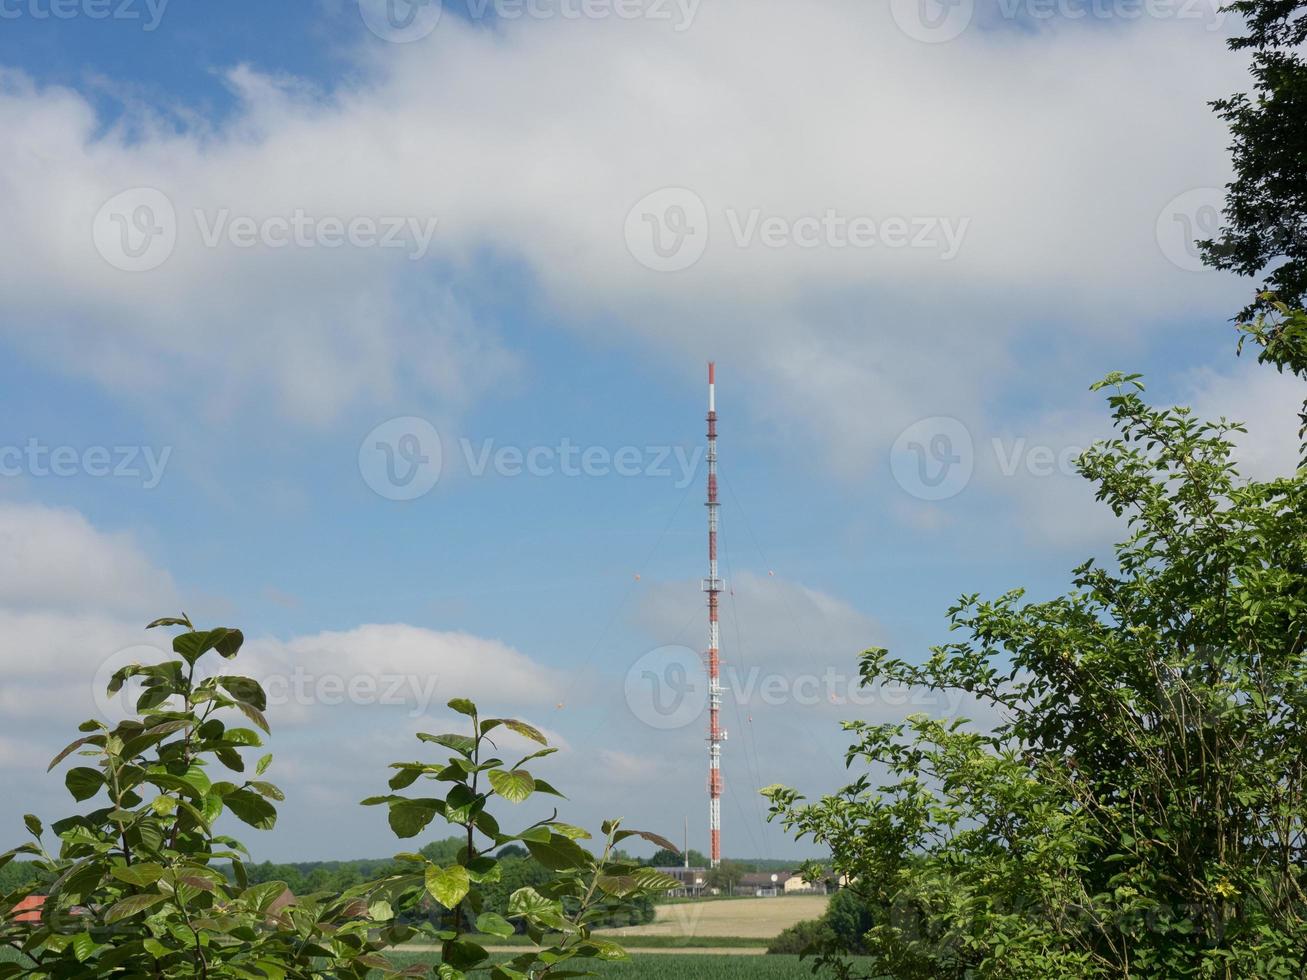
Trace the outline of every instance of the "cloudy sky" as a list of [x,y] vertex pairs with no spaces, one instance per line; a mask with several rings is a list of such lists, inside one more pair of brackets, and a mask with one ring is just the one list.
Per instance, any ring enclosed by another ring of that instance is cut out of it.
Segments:
[[117,709],[98,694],[111,670],[167,642],[142,624],[183,609],[199,623],[246,630],[245,668],[271,687],[274,770],[290,796],[275,832],[243,835],[261,859],[378,856],[396,849],[381,813],[355,804],[384,785],[386,763],[419,755],[413,732],[442,730],[456,694],[545,727],[563,750],[540,768],[570,795],[563,814],[583,824],[618,815],[706,847],[705,757],[697,654],[705,643],[702,443],[706,360],[719,362],[726,704],[724,839],[727,856],[787,857],[805,851],[764,822],[758,787],[782,780],[812,794],[836,788],[843,772],[838,720],[969,711],[940,697],[853,688],[859,650],[882,643],[909,657],[946,638],[944,611],[960,592],[1063,589],[1073,564],[1106,551],[1117,529],[1067,462],[1105,429],[1106,412],[1088,385],[1111,369],[1145,372],[1152,397],[1247,421],[1242,460],[1254,476],[1292,468],[1298,384],[1235,357],[1231,316],[1252,287],[1199,265],[1189,241],[1212,233],[1228,168],[1225,131],[1205,103],[1249,85],[1243,59],[1224,48],[1234,25],[1207,0],[557,0],[377,0],[2,0],[0,11],[0,715],[1,824],[16,841],[25,809],[57,817],[69,804],[45,765],[84,716]]

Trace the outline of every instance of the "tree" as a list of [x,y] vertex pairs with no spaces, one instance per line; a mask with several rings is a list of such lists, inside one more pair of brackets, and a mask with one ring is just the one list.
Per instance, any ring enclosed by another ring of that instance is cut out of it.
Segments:
[[[579,844],[589,833],[551,818],[515,834],[505,834],[487,808],[492,798],[517,804],[536,792],[562,795],[521,766],[554,750],[545,747],[508,766],[489,755],[490,733],[502,728],[543,744],[541,732],[516,719],[481,719],[472,703],[458,698],[449,707],[470,717],[472,734],[421,735],[455,753],[445,763],[397,763],[390,787],[399,790],[422,779],[450,784],[443,798],[380,797],[366,802],[387,805],[391,826],[402,837],[414,837],[439,815],[461,835],[387,861],[248,866],[241,842],[213,831],[213,823],[224,811],[259,830],[273,827],[282,790],[263,778],[273,756],[260,757],[250,777],[213,778],[246,772],[245,750],[261,747],[267,697],[257,680],[221,673],[200,680],[196,664],[208,653],[232,660],[244,642],[239,629],[197,631],[183,615],[150,624],[185,628],[173,641],[175,660],[126,666],[112,675],[110,695],[139,680],[134,716],[115,725],[91,719],[50,764],[51,770],[75,755],[94,762],[69,768],[64,782],[76,801],[95,801],[95,808],[52,825],[57,851],[46,848],[46,830],[34,815],[24,819],[32,841],[0,855],[0,871],[20,855],[36,857],[4,880],[15,886],[0,896],[0,944],[18,955],[0,962],[0,978],[179,977],[297,980],[426,975],[462,980],[465,968],[489,969],[493,980],[540,980],[577,958],[623,959],[621,946],[590,934],[612,916],[645,916],[649,897],[675,885],[674,879],[616,858],[615,844],[637,836],[666,847],[664,838],[604,823],[605,846],[597,858]],[[430,910],[443,948],[439,965],[398,967],[382,954],[419,933],[410,922]],[[541,948],[495,966],[467,930],[509,936],[517,918]],[[503,864],[515,864],[519,883],[503,901],[503,914],[486,907],[487,891],[505,880]],[[492,851],[524,846],[532,857],[501,861]],[[283,877],[297,881],[304,890],[293,894]]]
[[707,857],[697,850],[691,849],[684,855],[672,847],[668,847],[659,850],[645,863],[653,867],[680,867],[688,860],[689,866],[700,868],[707,867],[710,863]]
[[[391,829],[401,838],[414,838],[438,817],[457,832],[457,851],[435,846],[426,853],[396,855],[404,870],[364,887],[369,906],[383,922],[418,903],[434,903],[434,922],[425,930],[441,944],[440,980],[462,980],[468,972],[487,969],[489,953],[475,935],[511,936],[517,919],[538,947],[490,968],[493,980],[576,976],[577,961],[625,959],[621,946],[593,934],[593,929],[611,919],[615,912],[672,888],[678,882],[656,870],[616,859],[616,845],[635,836],[668,849],[674,845],[654,833],[622,829],[620,821],[604,822],[599,855],[592,854],[580,842],[592,839],[590,832],[550,817],[515,833],[506,832],[491,811],[491,803],[520,804],[536,794],[562,797],[552,785],[523,767],[556,751],[537,728],[517,719],[482,718],[475,703],[456,697],[447,707],[468,719],[466,732],[417,735],[419,741],[448,750],[445,760],[396,762],[388,785],[395,791],[415,785],[443,784],[442,795],[413,797],[393,793],[364,799],[364,806],[386,806]],[[521,871],[522,858],[502,859],[498,849],[522,846],[549,875],[545,881],[519,886],[509,894],[506,916],[489,908],[490,890],[504,881],[506,865]],[[540,746],[509,765],[499,756],[494,737],[510,732]]]
[[[855,739],[847,757],[869,769],[838,793],[810,803],[786,787],[769,787],[772,818],[830,848],[834,868],[868,899],[872,921],[864,936],[878,972],[900,977],[1300,977],[1307,965],[1307,471],[1261,484],[1240,481],[1231,463],[1232,422],[1199,422],[1188,409],[1154,409],[1143,402],[1138,376],[1113,375],[1095,387],[1107,390],[1119,437],[1091,448],[1077,464],[1115,514],[1128,517],[1131,532],[1109,569],[1088,561],[1075,571],[1073,592],[1044,602],[1026,602],[1020,589],[989,601],[966,595],[950,612],[951,627],[965,638],[933,649],[925,665],[913,665],[878,648],[863,655],[861,680],[967,691],[1002,719],[990,730],[918,716],[895,724],[845,723]],[[1285,333],[1261,317],[1248,336],[1283,344]],[[1292,352],[1282,346],[1262,353],[1300,370]]]
[[709,888],[725,893],[731,893],[734,888],[742,879],[745,873],[745,868],[738,862],[724,859],[717,868],[711,869],[705,874],[705,883]]
[[[1208,265],[1253,277],[1278,260],[1283,260],[1267,274],[1261,290],[1272,292],[1290,306],[1301,307],[1307,300],[1307,124],[1307,64],[1298,50],[1307,38],[1307,0],[1236,0],[1227,8],[1244,16],[1248,32],[1229,41],[1233,49],[1251,49],[1255,97],[1240,93],[1211,104],[1230,127],[1235,178],[1229,185],[1220,238],[1198,242]],[[1238,315],[1248,319],[1266,303],[1261,297]]]
[[[388,940],[385,924],[368,920],[368,908],[339,895],[301,893],[292,900],[284,882],[250,883],[240,842],[211,829],[224,811],[256,829],[272,828],[281,791],[263,777],[273,757],[264,754],[247,777],[244,751],[259,748],[268,731],[263,688],[250,678],[225,673],[197,680],[197,665],[207,654],[234,659],[244,640],[239,629],[197,631],[185,617],[157,620],[151,627],[184,627],[173,640],[174,660],[123,667],[112,676],[109,694],[119,693],[130,679],[142,682],[134,716],[114,725],[91,719],[79,727],[83,734],[54,757],[50,770],[74,756],[87,762],[67,769],[64,783],[76,802],[93,801],[94,809],[64,818],[50,827],[54,850],[40,821],[30,814],[24,821],[33,840],[0,856],[0,866],[20,854],[35,856],[36,877],[0,898],[0,944],[21,950],[17,960],[0,963],[0,977],[79,977],[103,975],[166,977],[362,977],[375,964],[366,954]],[[16,907],[29,908],[36,899],[40,916],[15,917]],[[216,864],[229,860],[232,878]],[[254,726],[232,725],[233,716]]]

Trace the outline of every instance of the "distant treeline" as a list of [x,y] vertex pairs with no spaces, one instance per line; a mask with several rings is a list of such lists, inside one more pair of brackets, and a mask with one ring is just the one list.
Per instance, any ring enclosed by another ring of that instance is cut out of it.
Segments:
[[[250,884],[277,881],[284,882],[293,894],[302,895],[317,892],[339,893],[351,887],[392,874],[411,873],[412,865],[405,866],[391,859],[360,859],[347,861],[319,861],[276,863],[270,861],[246,864],[246,871]],[[485,884],[486,910],[507,914],[509,897],[519,888],[543,885],[554,877],[553,873],[535,860],[521,847],[511,845],[501,850],[501,877],[499,882]],[[40,879],[41,874],[31,862],[14,861],[0,868],[0,895]],[[631,900],[623,909],[614,909],[611,917],[595,924],[618,926],[642,924],[653,920],[653,903],[647,900]],[[453,863],[462,844],[458,837],[429,843],[419,851],[428,860],[443,863]],[[429,914],[439,916],[438,908]]]

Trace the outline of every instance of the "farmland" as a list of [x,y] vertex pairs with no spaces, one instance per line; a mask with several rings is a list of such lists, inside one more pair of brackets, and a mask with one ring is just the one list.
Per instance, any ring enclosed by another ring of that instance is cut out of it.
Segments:
[[646,925],[607,930],[603,934],[611,938],[642,937],[658,937],[679,938],[724,936],[758,940],[760,946],[800,920],[818,918],[825,909],[828,899],[824,896],[795,896],[780,898],[754,898],[733,900],[669,904],[657,906],[655,921]]
[[[601,977],[617,980],[698,980],[705,977],[714,980],[785,980],[811,975],[811,966],[792,956],[697,955],[693,954],[649,955],[634,954],[629,961],[609,963],[586,962],[585,968],[594,971]],[[434,962],[432,957],[410,954],[392,954],[391,959],[399,965]]]

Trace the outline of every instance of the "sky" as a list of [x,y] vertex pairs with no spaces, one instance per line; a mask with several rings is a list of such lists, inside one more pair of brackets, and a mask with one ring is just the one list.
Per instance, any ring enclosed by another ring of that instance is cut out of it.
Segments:
[[1069,462],[1110,426],[1094,381],[1113,370],[1143,372],[1150,399],[1248,423],[1238,459],[1253,478],[1293,471],[1301,384],[1236,356],[1232,316],[1254,284],[1200,266],[1191,239],[1213,233],[1229,168],[1226,131],[1206,103],[1250,86],[1245,60],[1224,45],[1238,25],[1205,0],[446,0],[170,0],[0,0],[0,775],[0,824],[18,842],[23,811],[55,819],[73,805],[47,764],[85,717],[121,714],[102,688],[117,665],[158,657],[170,640],[144,623],[185,610],[200,626],[239,626],[248,640],[236,666],[269,687],[274,779],[288,793],[274,831],[239,833],[258,860],[378,857],[400,849],[380,811],[356,805],[384,788],[389,763],[423,756],[414,733],[450,730],[452,696],[542,727],[561,749],[537,770],[566,793],[559,815],[587,826],[613,816],[706,849],[704,464],[705,362],[716,360],[722,503],[725,856],[787,858],[813,853],[767,820],[759,788],[779,781],[816,796],[844,785],[842,719],[895,720],[915,711],[986,721],[985,708],[927,692],[857,688],[858,653],[875,645],[916,660],[949,637],[945,612],[960,593],[1057,595],[1083,558],[1108,556],[1122,529]]

